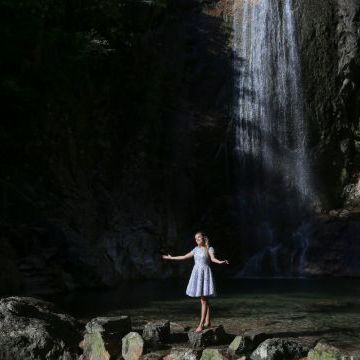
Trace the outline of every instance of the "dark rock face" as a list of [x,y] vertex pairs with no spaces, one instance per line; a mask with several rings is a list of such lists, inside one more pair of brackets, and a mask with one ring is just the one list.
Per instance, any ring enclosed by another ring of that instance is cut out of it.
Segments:
[[[113,287],[128,278],[154,278],[183,275],[190,265],[162,264],[159,252],[184,253],[191,250],[194,232],[202,228],[209,232],[219,255],[234,254],[231,263],[243,264],[243,249],[254,245],[238,239],[246,237],[234,203],[232,157],[231,115],[233,96],[233,53],[230,45],[232,1],[169,0],[149,2],[124,2],[120,8],[117,1],[109,1],[106,6],[64,3],[58,7],[36,5],[2,5],[4,34],[6,56],[3,60],[8,77],[0,84],[6,105],[3,110],[7,121],[1,134],[2,172],[1,178],[2,214],[0,257],[0,272],[9,276],[0,278],[0,292],[17,292],[47,293],[86,287]],[[293,0],[297,19],[307,120],[310,128],[311,162],[322,211],[358,204],[360,197],[359,185],[360,141],[359,0]],[[312,265],[318,251],[328,251],[321,241],[330,242],[325,225],[321,225],[309,252],[308,274],[328,274],[323,264]],[[356,275],[351,266],[344,269],[346,258],[342,257],[331,273]],[[289,249],[285,247],[284,263]],[[253,196],[244,194],[245,201]]]
[[360,276],[360,273],[358,265],[360,260],[360,247],[358,241],[360,226],[360,210],[354,210],[341,209],[319,216],[314,222],[311,227],[312,231],[309,235],[311,239],[306,254],[306,260],[305,273],[311,275],[319,276],[324,275],[332,276],[336,275],[345,276]]
[[360,3],[356,0],[344,1],[322,1],[296,0],[296,13],[298,18],[299,40],[301,50],[303,81],[305,93],[307,118],[312,130],[313,159],[315,163],[313,169],[319,182],[317,190],[321,197],[323,207],[328,209],[341,206],[343,202],[342,196],[345,185],[358,182],[359,172],[359,151],[360,109],[359,105],[360,93],[359,83],[360,79],[359,40]]
[[0,300],[0,360],[21,359],[49,359],[74,360],[78,358],[79,351],[78,344],[81,340],[79,324],[70,316],[60,313],[49,303],[29,297],[9,297]]
[[360,1],[320,1],[296,0],[295,12],[297,17],[299,33],[298,38],[301,50],[302,70],[307,121],[311,130],[313,173],[321,208],[318,214],[313,216],[306,258],[305,273],[309,275],[329,275],[360,276],[356,264],[359,260],[359,249],[356,240],[359,229],[359,174],[360,154],[359,149],[360,109],[359,105],[360,95],[360,40],[359,28]]
[[[162,265],[160,254],[162,247],[175,253],[189,251],[194,231],[210,221],[212,209],[224,201],[226,179],[224,165],[227,110],[231,96],[231,50],[228,46],[228,29],[222,19],[225,15],[225,2],[200,2],[191,0],[179,2],[127,2],[121,8],[116,1],[103,6],[72,5],[65,9],[49,7],[45,14],[63,29],[64,39],[58,36],[59,30],[48,23],[21,30],[35,35],[24,47],[20,44],[24,39],[19,34],[17,47],[31,49],[15,59],[6,59],[14,72],[8,75],[21,88],[33,88],[35,81],[30,74],[36,72],[43,87],[36,88],[37,101],[32,112],[11,90],[7,87],[9,118],[18,118],[20,133],[9,125],[2,134],[10,141],[1,141],[3,153],[9,153],[14,143],[18,144],[18,157],[4,161],[3,181],[5,226],[2,237],[10,244],[14,259],[6,268],[13,267],[14,291],[21,288],[35,293],[69,290],[79,287],[113,287],[123,279],[160,277],[180,273],[177,265]],[[24,4],[20,9],[9,7],[5,11],[16,13],[22,24],[34,24],[30,9]],[[25,123],[36,121],[32,127],[22,126],[23,112],[30,114]],[[6,32],[17,34],[12,23],[5,22]],[[113,22],[124,25],[120,28],[106,25]],[[43,31],[53,35],[51,41],[45,37]],[[17,78],[18,69],[22,69],[23,77]],[[52,91],[56,88],[63,97]],[[0,283],[0,292],[5,290]]]

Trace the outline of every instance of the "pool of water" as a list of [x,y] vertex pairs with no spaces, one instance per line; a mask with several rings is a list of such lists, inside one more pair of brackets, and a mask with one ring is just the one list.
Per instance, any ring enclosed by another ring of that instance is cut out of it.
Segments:
[[[351,351],[360,351],[360,279],[236,279],[217,282],[219,296],[211,300],[213,324],[222,324],[229,333],[237,334],[246,330],[255,329],[276,334],[280,336],[295,337],[310,343],[319,339],[323,339],[335,345]],[[199,300],[188,297],[184,294],[188,279],[172,280],[142,281],[133,281],[125,283],[116,290],[81,291],[50,298],[67,312],[85,321],[95,316],[129,314],[135,321],[161,319],[165,318],[185,326],[196,326],[200,315]]]

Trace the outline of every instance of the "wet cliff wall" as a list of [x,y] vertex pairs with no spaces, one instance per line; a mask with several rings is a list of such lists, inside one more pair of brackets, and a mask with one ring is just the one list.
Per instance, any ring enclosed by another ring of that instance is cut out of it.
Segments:
[[[242,238],[233,209],[232,143],[233,71],[231,41],[232,1],[195,1],[191,0],[142,2],[52,2],[45,4],[34,0],[30,3],[2,1],[1,6],[4,57],[1,90],[4,100],[4,123],[1,138],[2,169],[1,176],[1,205],[0,286],[2,292],[12,293],[27,290],[38,292],[69,290],[79,287],[113,287],[124,279],[182,275],[192,264],[162,264],[160,252],[184,253],[193,247],[193,233],[200,228],[208,231],[220,257],[231,254],[232,263],[241,264],[247,239]],[[359,275],[356,265],[360,252],[358,245],[359,161],[359,1],[295,0],[294,7],[298,24],[307,122],[310,128],[311,162],[319,198],[308,254],[307,274]]]
[[315,173],[319,179],[318,190],[323,208],[328,209],[335,207],[340,207],[346,202],[351,201],[350,189],[347,185],[357,183],[359,179],[359,120],[360,116],[359,99],[360,62],[359,55],[360,2],[355,0],[343,1],[298,1],[295,4],[294,10],[298,17],[299,41],[301,53],[304,89],[305,93],[307,118],[311,128],[312,153]]
[[360,191],[360,150],[359,146],[360,124],[360,59],[359,55],[360,35],[360,2],[356,0],[318,1],[296,0],[294,8],[298,23],[298,39],[301,51],[303,81],[307,122],[310,129],[311,158],[313,173],[319,199],[317,214],[313,219],[313,227],[309,235],[310,241],[307,257],[307,273],[314,275],[359,275],[359,232],[360,214],[359,209]]
[[160,277],[178,273],[187,268],[169,264],[163,266],[159,251],[176,253],[187,252],[194,246],[193,232],[212,221],[212,209],[225,201],[228,190],[225,167],[227,118],[232,89],[231,76],[231,50],[228,46],[228,33],[223,20],[223,4],[201,3],[196,1],[142,2],[125,1],[53,2],[46,4],[35,1],[26,4],[19,2],[2,2],[2,23],[5,47],[4,71],[1,91],[5,99],[5,120],[1,143],[2,162],[1,189],[2,193],[1,290],[7,292],[26,290],[36,292],[65,290],[80,287],[114,286],[124,279]]

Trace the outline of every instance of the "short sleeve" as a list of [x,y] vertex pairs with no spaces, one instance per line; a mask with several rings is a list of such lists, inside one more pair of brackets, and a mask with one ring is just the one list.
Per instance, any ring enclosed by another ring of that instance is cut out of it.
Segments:
[[194,256],[195,252],[196,247],[194,247],[191,251],[191,252]]
[[213,247],[209,247],[209,252],[210,254],[214,254],[214,248]]

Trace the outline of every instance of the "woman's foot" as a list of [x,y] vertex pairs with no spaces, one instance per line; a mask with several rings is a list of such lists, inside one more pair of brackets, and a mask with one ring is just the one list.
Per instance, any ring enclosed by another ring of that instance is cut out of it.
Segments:
[[204,328],[207,328],[211,327],[211,323],[204,323]]
[[200,324],[195,331],[197,333],[201,332],[204,328],[204,325],[202,324]]

